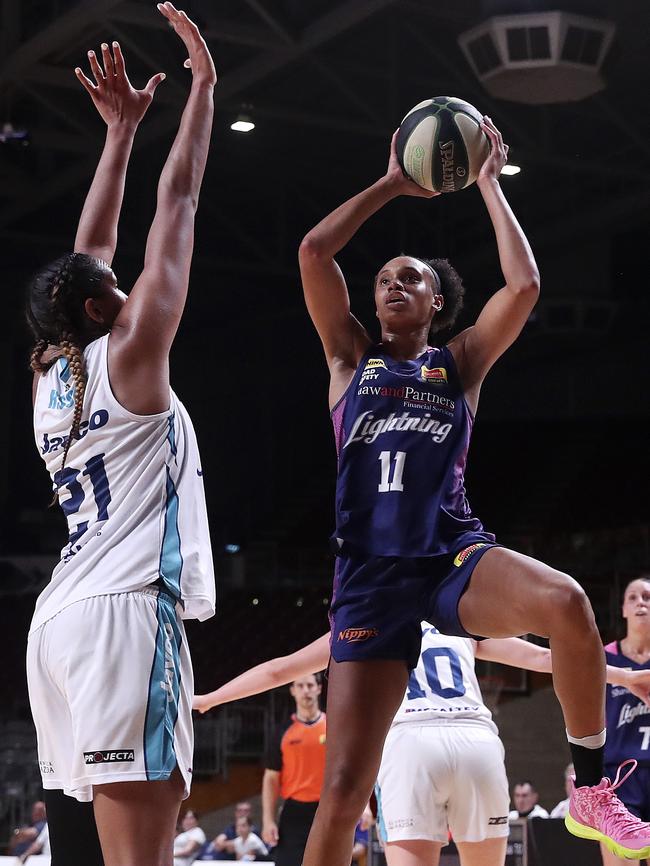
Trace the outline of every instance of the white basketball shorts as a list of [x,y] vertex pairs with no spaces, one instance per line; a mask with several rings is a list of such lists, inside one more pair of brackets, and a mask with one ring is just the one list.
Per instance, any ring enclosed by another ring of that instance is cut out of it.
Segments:
[[193,691],[192,668],[183,624],[169,595],[151,587],[134,592],[96,596],[73,603],[29,635],[27,651],[27,674],[31,707],[37,732],[39,762],[44,789],[59,789],[81,801],[93,800],[93,785],[127,781],[168,779],[177,765],[185,781],[185,797],[190,789],[193,746],[191,707]]
[[376,789],[379,813],[378,822],[381,837],[386,842],[419,839],[447,843],[449,829],[456,842],[478,842],[487,838],[508,836],[509,791],[504,762],[504,749],[499,737],[480,723],[456,724],[418,724],[408,722],[395,725],[389,732],[385,744]]

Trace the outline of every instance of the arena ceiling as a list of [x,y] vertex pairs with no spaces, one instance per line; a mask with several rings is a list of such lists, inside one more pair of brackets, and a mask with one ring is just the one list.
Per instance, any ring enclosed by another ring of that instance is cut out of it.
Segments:
[[[526,225],[538,246],[584,239],[605,225],[638,231],[647,217],[650,182],[650,114],[648,110],[650,6],[642,0],[563,0],[552,6],[583,14],[591,12],[616,23],[616,35],[603,70],[607,89],[581,102],[531,107],[490,98],[471,70],[458,45],[458,35],[505,6],[498,0],[223,0],[187,0],[186,9],[200,23],[213,52],[220,78],[215,94],[217,114],[207,193],[201,203],[212,234],[220,239],[209,255],[252,272],[294,273],[296,240],[330,206],[372,180],[384,167],[389,137],[404,113],[419,100],[444,93],[462,96],[492,116],[511,145],[511,158],[524,167],[521,176],[505,181],[516,200],[526,204]],[[41,0],[29,3],[2,0],[2,46],[0,66],[0,121],[28,131],[31,144],[23,149],[11,143],[0,146],[0,238],[13,243],[65,248],[101,144],[102,127],[72,72],[89,48],[116,37],[122,44],[132,79],[140,87],[156,70],[168,73],[137,138],[130,189],[135,191],[127,220],[149,215],[156,177],[177,124],[187,86],[181,50],[152,3],[135,0]],[[482,224],[477,228],[474,210],[455,201],[444,203],[444,235],[459,232],[475,247],[491,241]],[[231,132],[228,126],[243,106],[252,113],[258,128],[247,137]],[[412,218],[424,233],[431,231],[433,216],[419,208]],[[142,234],[128,232],[122,242],[136,254],[142,247]],[[524,10],[541,8],[542,1],[510,3]],[[208,253],[198,247],[199,262]]]

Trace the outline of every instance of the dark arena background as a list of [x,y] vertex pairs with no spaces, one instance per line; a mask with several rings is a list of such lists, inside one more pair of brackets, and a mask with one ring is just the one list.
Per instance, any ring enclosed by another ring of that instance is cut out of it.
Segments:
[[[392,132],[413,104],[441,94],[460,96],[491,116],[511,148],[508,160],[522,170],[500,181],[531,242],[541,271],[542,296],[520,339],[497,364],[483,388],[470,454],[466,486],[473,509],[503,543],[575,576],[588,590],[604,641],[621,635],[620,596],[626,580],[650,570],[649,440],[650,406],[650,218],[650,6],[643,0],[453,0],[187,0],[185,7],[206,35],[219,75],[213,140],[199,206],[189,300],[171,355],[172,385],[191,413],[201,448],[217,576],[217,618],[188,626],[198,692],[214,688],[252,665],[299,648],[327,631],[333,562],[329,549],[336,461],[327,405],[328,375],[318,338],[305,310],[297,266],[297,248],[304,234],[331,209],[384,174]],[[101,41],[119,40],[135,87],[160,70],[167,74],[137,134],[129,172],[114,269],[125,292],[140,272],[158,177],[175,132],[190,82],[182,50],[151,3],[134,0],[0,0],[0,233],[4,313],[0,355],[0,387],[4,407],[0,432],[0,634],[0,855],[41,789],[23,665],[26,637],[34,602],[56,562],[66,531],[33,440],[31,414],[30,340],[23,316],[25,285],[36,268],[71,249],[79,214],[101,149],[105,128],[72,72]],[[402,197],[371,218],[339,258],[348,278],[353,310],[364,323],[375,323],[371,281],[380,263],[404,251],[423,257],[447,256],[464,277],[468,296],[458,329],[469,324],[502,280],[491,225],[477,188],[429,200]],[[208,832],[221,826],[218,810],[259,794],[264,740],[290,707],[286,689],[212,711],[196,720],[197,749],[192,800]],[[533,777],[548,809],[564,796],[562,775],[568,756],[559,709],[545,675],[513,675],[494,666],[480,670],[505,743],[510,781]],[[540,15],[502,43],[484,24],[499,16]],[[554,54],[551,14],[559,10],[573,22],[570,39]],[[597,847],[585,844],[567,860],[553,848],[553,863],[598,862]],[[245,135],[229,128],[241,113],[256,126]],[[513,841],[510,863],[525,862]]]

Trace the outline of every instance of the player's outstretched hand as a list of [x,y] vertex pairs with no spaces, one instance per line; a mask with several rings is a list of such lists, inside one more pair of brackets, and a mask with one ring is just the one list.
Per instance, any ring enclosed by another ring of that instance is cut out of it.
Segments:
[[435,191],[430,191],[418,185],[404,173],[399,163],[396,150],[396,142],[399,129],[393,135],[391,141],[389,161],[386,175],[386,179],[390,181],[395,187],[399,195],[406,195],[419,197],[432,198],[441,194]]
[[192,70],[193,78],[195,82],[214,86],[217,80],[214,64],[208,48],[197,26],[186,14],[183,10],[177,10],[171,2],[157,3],[158,10],[168,21],[177,34],[183,41],[188,51],[189,56],[184,65]]
[[210,700],[210,696],[205,694],[197,694],[193,696],[192,708],[203,714],[213,707],[216,704]]
[[504,144],[502,136],[500,132],[494,124],[491,118],[484,116],[481,127],[488,137],[490,141],[490,152],[482,166],[477,179],[477,183],[480,187],[482,181],[498,178],[503,168],[507,162],[509,146]]
[[137,90],[132,86],[126,73],[125,62],[119,45],[115,40],[112,44],[112,54],[107,43],[101,45],[101,64],[93,50],[88,51],[88,57],[94,82],[86,76],[80,66],[74,70],[77,78],[89,94],[97,110],[108,126],[119,124],[137,126],[142,119],[152,101],[156,88],[165,77],[165,73],[158,73],[150,78],[143,90]]
[[645,705],[650,706],[650,670],[641,670],[639,671],[629,671],[626,685],[629,691],[645,703]]

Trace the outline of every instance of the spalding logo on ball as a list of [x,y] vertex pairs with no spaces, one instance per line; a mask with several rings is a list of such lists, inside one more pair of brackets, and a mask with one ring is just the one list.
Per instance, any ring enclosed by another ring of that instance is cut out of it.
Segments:
[[403,171],[420,186],[431,191],[452,192],[465,188],[475,181],[482,165],[490,151],[490,140],[481,128],[482,116],[476,108],[463,100],[452,97],[437,97],[423,101],[410,110],[401,123],[396,140],[397,155]]

